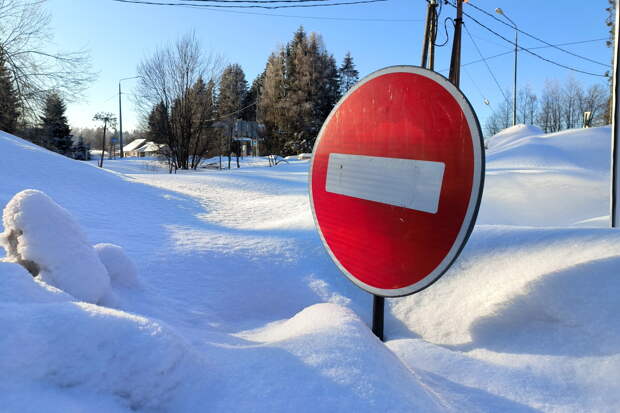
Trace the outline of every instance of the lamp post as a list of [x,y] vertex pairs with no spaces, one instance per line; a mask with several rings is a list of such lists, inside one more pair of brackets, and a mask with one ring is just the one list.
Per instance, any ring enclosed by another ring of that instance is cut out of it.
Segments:
[[505,18],[514,26],[515,30],[515,34],[514,65],[514,74],[513,97],[513,127],[517,122],[517,70],[518,48],[518,30],[517,26],[504,12],[501,8],[496,8],[495,11],[496,13],[501,15]]
[[122,105],[121,94],[122,96],[121,87],[121,82],[125,80],[129,80],[138,78],[141,76],[133,76],[135,77],[130,77],[124,78],[119,80],[118,91],[119,89],[119,131],[120,143],[119,141],[120,147],[120,158],[124,158],[123,145],[123,135],[122,112]]

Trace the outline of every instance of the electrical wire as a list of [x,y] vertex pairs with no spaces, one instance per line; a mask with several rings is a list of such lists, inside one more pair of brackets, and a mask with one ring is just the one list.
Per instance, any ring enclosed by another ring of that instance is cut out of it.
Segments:
[[487,61],[482,54],[477,44],[468,29],[467,25],[463,24],[463,28],[464,27],[466,32],[474,45],[479,55],[484,62],[486,66],[488,71],[504,98],[508,101],[508,98],[501,87],[498,81],[490,67]]
[[491,17],[495,20],[505,25],[514,29],[523,34],[548,46],[556,49],[573,56],[605,67],[611,67],[611,65],[607,63],[603,63],[575,53],[552,44],[542,39],[522,30],[515,26],[511,25],[499,18],[493,14],[481,8],[470,2],[466,2],[469,6]]
[[[475,60],[467,63],[461,64],[461,68],[467,66],[484,61],[484,59],[488,60],[503,56],[514,53],[514,49],[509,51],[503,52],[498,54],[486,57],[482,57],[481,59]],[[607,41],[607,38],[599,38],[595,39],[580,41],[569,42],[553,45],[556,46],[564,46],[580,44],[595,42],[600,41]],[[530,50],[548,48],[552,46],[538,46],[530,48]],[[448,70],[445,69],[441,71]]]
[[[555,61],[542,56],[534,52],[529,49],[519,45],[515,44],[515,42],[508,39],[482,23],[475,18],[469,14],[463,11],[463,15],[468,17],[471,20],[496,36],[511,44],[521,50],[551,64],[561,67],[568,70],[580,73],[598,77],[607,77],[607,75],[590,72],[572,67]],[[446,0],[446,4],[448,4],[455,8],[458,6]]]
[[[356,18],[336,17],[314,16],[292,15],[285,14],[267,13],[256,12],[226,9],[213,9],[206,7],[199,9],[201,10],[224,13],[247,15],[253,15],[273,17],[320,20],[331,21],[346,21],[361,22],[400,23],[408,23],[421,22],[426,21],[423,19],[392,19],[370,18]],[[192,6],[184,6],[188,8]]]
[[[234,8],[238,9],[251,8],[269,9],[296,8],[330,7],[332,6],[351,5],[375,3],[389,1],[387,0],[360,0],[347,2],[343,2],[320,4],[312,4],[308,5],[304,4],[294,5],[277,5],[273,6],[255,5],[234,5],[212,4],[173,3],[169,3],[140,0],[111,0],[116,2],[125,3],[158,6],[182,6],[194,8]],[[220,1],[225,3],[228,1]],[[272,3],[278,3],[277,1]]]

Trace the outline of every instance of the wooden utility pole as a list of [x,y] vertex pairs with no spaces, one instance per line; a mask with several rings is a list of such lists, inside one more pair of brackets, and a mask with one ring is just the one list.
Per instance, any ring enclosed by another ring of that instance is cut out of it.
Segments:
[[102,149],[99,164],[100,169],[103,165],[103,162],[105,150],[106,140],[106,132],[108,119],[106,118],[104,118],[104,125],[102,141]]
[[462,15],[463,0],[457,0],[456,13],[456,17],[454,21],[455,26],[451,59],[449,75],[449,80],[457,87],[459,87],[460,80],[461,44],[462,22],[463,22]]
[[434,71],[434,66],[435,44],[437,28],[437,14],[436,10],[437,6],[437,0],[430,0],[428,3],[424,38],[423,42],[422,53],[421,66]]

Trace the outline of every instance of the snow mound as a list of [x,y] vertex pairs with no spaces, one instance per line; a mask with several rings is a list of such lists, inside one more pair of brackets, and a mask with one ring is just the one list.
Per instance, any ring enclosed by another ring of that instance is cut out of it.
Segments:
[[431,288],[414,295],[394,301],[393,312],[412,330],[428,341],[438,344],[468,348],[509,348],[554,354],[583,350],[582,345],[590,345],[590,352],[607,352],[620,347],[620,331],[607,328],[615,323],[620,304],[614,293],[620,289],[620,277],[616,274],[620,264],[620,231],[611,229],[575,228],[517,228],[493,226],[477,227],[457,264]]
[[32,277],[23,267],[15,263],[0,261],[0,303],[44,303],[66,301],[70,301],[72,297],[53,287]]
[[495,150],[506,147],[517,142],[522,138],[544,134],[543,130],[536,126],[523,124],[519,124],[514,126],[504,129],[487,140],[487,145],[489,150]]
[[[244,338],[274,348],[283,349],[300,360],[305,368],[314,371],[314,375],[305,374],[303,367],[286,371],[286,381],[293,383],[303,383],[304,388],[314,389],[315,394],[322,394],[313,401],[312,411],[368,411],[376,409],[383,411],[418,411],[423,412],[442,411],[446,407],[421,383],[416,374],[409,369],[375,337],[366,325],[350,310],[335,304],[323,303],[308,307],[287,321],[274,323],[262,329],[238,334]],[[294,394],[289,394],[291,406],[297,405]]]
[[605,127],[569,130],[556,133],[525,136],[521,133],[532,132],[531,128],[517,127],[516,131],[510,128],[497,135],[503,140],[495,146],[491,145],[486,155],[486,175],[484,192],[477,223],[529,226],[563,226],[576,225],[605,226],[609,224],[602,218],[609,215],[610,127]]
[[[111,405],[124,406],[126,410],[163,411],[175,411],[165,406],[177,397],[184,400],[181,383],[190,384],[195,379],[187,377],[196,369],[207,370],[204,361],[193,352],[182,339],[163,325],[138,316],[85,303],[68,302],[55,304],[22,305],[0,304],[0,323],[5,331],[13,333],[0,335],[0,401],[6,411],[20,411],[38,401],[35,391],[41,385],[72,396],[73,403],[80,402],[86,404],[73,411],[92,411],[90,404],[101,405],[105,400]],[[61,405],[45,406],[44,411],[67,411],[68,405],[65,400]]]
[[106,269],[99,259],[94,249],[88,242],[80,227],[67,210],[57,204],[43,192],[36,190],[24,190],[14,196],[3,211],[3,222],[5,230],[0,239],[1,244],[7,252],[7,259],[21,264],[37,279],[60,289],[80,300],[96,303],[106,294],[110,285],[110,280]]
[[136,267],[132,260],[128,257],[123,248],[117,245],[108,243],[95,244],[94,248],[97,253],[100,260],[106,267],[112,286],[135,287],[139,285],[138,272]]

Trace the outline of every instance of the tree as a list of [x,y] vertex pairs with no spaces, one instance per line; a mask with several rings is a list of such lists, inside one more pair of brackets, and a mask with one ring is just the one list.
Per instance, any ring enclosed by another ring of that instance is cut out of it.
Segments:
[[518,93],[518,113],[517,111],[518,122],[528,125],[534,125],[538,109],[538,99],[536,95],[529,85],[527,85],[520,89]]
[[19,115],[17,95],[13,86],[13,82],[10,74],[6,67],[1,50],[0,51],[0,130],[10,133],[15,132],[17,125],[17,120]]
[[355,67],[352,56],[348,51],[343,60],[342,64],[338,70],[339,74],[340,86],[340,95],[343,96],[349,91],[352,86],[358,82],[359,78],[359,74]]
[[73,144],[69,126],[65,114],[66,106],[63,100],[58,94],[53,92],[47,96],[45,103],[43,115],[40,117],[42,129],[42,142],[45,147],[59,153],[66,155],[70,153]]
[[322,124],[339,98],[338,70],[333,56],[327,52],[319,35],[314,33],[308,36],[302,26],[294,33],[292,41],[270,56],[266,66],[257,108],[257,120],[264,124],[268,136],[267,149],[276,153],[289,154],[310,151]]
[[44,8],[45,0],[0,0],[0,52],[3,56],[6,68],[9,72],[23,118],[36,124],[37,113],[44,104],[49,93],[53,91],[67,99],[73,99],[79,97],[87,85],[95,76],[90,71],[90,62],[88,54],[84,51],[72,52],[64,52],[54,51],[50,29],[50,16]]
[[256,121],[257,115],[257,109],[258,101],[260,97],[261,90],[264,82],[265,74],[265,69],[260,75],[255,78],[253,82],[246,95],[243,105],[244,109],[242,115],[242,119],[248,121]]
[[223,71],[220,80],[218,97],[217,102],[217,106],[220,117],[230,115],[230,119],[235,119],[235,117],[241,117],[241,110],[247,94],[247,82],[243,71],[240,65],[236,64],[230,64]]
[[193,32],[179,39],[175,43],[159,49],[149,58],[140,63],[137,70],[139,77],[137,89],[137,104],[146,119],[157,104],[161,105],[160,110],[167,115],[161,117],[168,122],[165,133],[168,154],[171,162],[171,170],[182,169],[196,169],[206,154],[209,146],[200,142],[209,136],[206,130],[212,120],[207,114],[209,109],[200,106],[196,90],[203,88],[199,84],[207,80],[206,84],[212,83],[214,90],[221,74],[221,58],[212,54],[206,55],[202,50]]
[[101,155],[99,163],[99,167],[103,167],[103,162],[105,150],[106,140],[106,132],[108,127],[112,128],[116,127],[116,117],[112,113],[106,112],[98,112],[93,118],[93,120],[103,122],[103,131],[101,143]]
[[509,91],[505,92],[506,99],[502,100],[497,107],[495,107],[491,115],[487,119],[485,123],[485,128],[487,136],[493,136],[502,130],[512,126],[512,99]]

